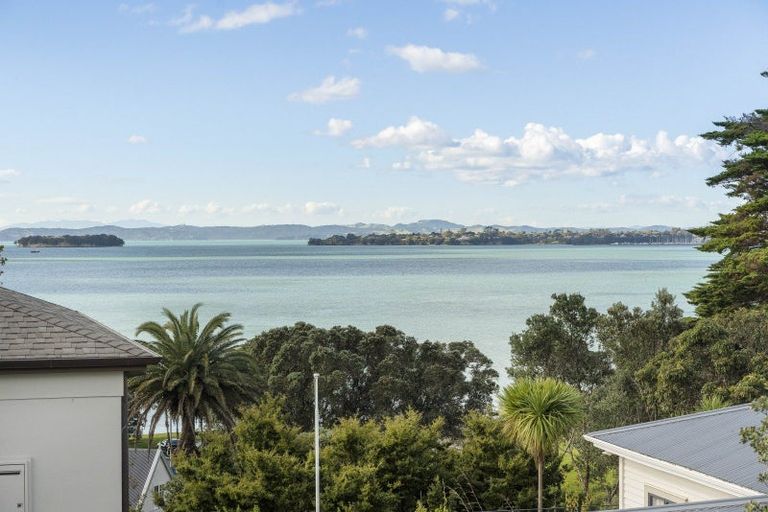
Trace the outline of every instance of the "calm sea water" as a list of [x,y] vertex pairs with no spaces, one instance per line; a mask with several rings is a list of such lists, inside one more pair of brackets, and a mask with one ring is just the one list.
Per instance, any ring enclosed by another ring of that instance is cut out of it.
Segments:
[[250,336],[271,327],[307,321],[320,326],[353,325],[366,329],[389,323],[422,340],[472,340],[494,361],[501,374],[509,359],[508,336],[521,328],[529,315],[547,310],[554,292],[582,292],[592,306],[602,309],[617,301],[647,307],[657,289],[664,286],[677,295],[686,311],[691,311],[681,294],[699,281],[714,258],[687,246],[622,246],[390,247],[309,247],[303,242],[213,241],[205,242],[132,242],[121,248],[44,249],[38,254],[6,244],[8,262],[1,280],[5,286],[79,310],[131,337],[140,322],[159,318],[162,306],[178,311],[202,301],[204,315],[229,310]]

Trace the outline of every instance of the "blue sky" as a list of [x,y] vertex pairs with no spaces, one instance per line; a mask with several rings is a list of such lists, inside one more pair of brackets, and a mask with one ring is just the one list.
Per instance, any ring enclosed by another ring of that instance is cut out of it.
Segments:
[[755,1],[686,1],[338,0],[261,3],[231,1],[169,2],[0,2],[0,225],[54,219],[144,219],[164,223],[219,224],[396,222],[438,217],[462,223],[607,226],[661,223],[686,226],[704,223],[734,205],[721,191],[703,185],[726,153],[695,137],[719,117],[767,106],[768,82],[758,74],[768,67],[768,3]]

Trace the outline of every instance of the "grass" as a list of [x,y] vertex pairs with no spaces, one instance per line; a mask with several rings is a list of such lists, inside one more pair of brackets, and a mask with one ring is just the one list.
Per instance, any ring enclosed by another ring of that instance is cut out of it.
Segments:
[[[129,448],[147,448],[149,444],[149,437],[146,435],[142,435],[142,437],[138,439],[132,438],[134,437],[129,438],[128,443]],[[168,438],[167,433],[164,432],[160,433],[155,433],[153,438],[151,447],[156,448],[158,443]],[[179,433],[174,431],[171,435],[171,438],[179,438]]]

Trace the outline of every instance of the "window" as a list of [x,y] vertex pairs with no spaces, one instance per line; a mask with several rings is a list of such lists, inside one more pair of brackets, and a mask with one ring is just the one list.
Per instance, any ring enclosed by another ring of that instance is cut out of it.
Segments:
[[667,505],[676,503],[670,499],[663,497],[657,495],[649,492],[647,495],[647,505],[651,507],[658,506]]

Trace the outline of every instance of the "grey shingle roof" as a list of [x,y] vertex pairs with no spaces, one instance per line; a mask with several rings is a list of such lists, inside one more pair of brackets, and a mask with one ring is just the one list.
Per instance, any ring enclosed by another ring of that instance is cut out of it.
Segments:
[[753,410],[749,404],[745,404],[716,410],[590,433],[586,436],[594,438],[631,451],[687,468],[754,491],[758,494],[768,493],[768,486],[758,480],[760,473],[768,471],[768,466],[759,462],[756,454],[750,445],[741,443],[740,432],[742,428],[759,424],[765,414]]
[[[621,512],[626,512],[633,511],[637,512],[642,511],[667,512],[743,512],[747,504],[751,502],[755,502],[763,505],[768,504],[768,497],[761,495],[743,498],[730,498],[715,500],[665,505],[661,506],[624,509]],[[611,512],[619,512],[617,511],[608,511]]]
[[157,360],[156,354],[94,320],[76,311],[21,293],[0,287],[0,368],[75,367],[86,366],[142,366]]

